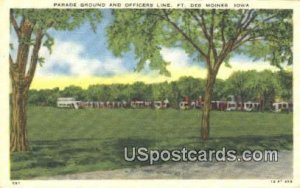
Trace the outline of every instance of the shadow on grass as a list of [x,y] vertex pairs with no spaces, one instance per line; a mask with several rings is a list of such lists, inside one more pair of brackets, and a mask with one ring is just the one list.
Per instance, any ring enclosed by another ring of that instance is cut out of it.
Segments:
[[[38,176],[46,176],[42,173],[46,170],[50,174],[54,175],[75,172],[101,170],[108,170],[122,168],[144,166],[149,165],[149,161],[142,162],[135,160],[131,163],[124,160],[124,147],[128,148],[128,155],[131,156],[133,147],[144,147],[148,149],[155,149],[159,150],[168,149],[177,149],[181,150],[183,148],[201,150],[213,149],[216,150],[224,147],[227,149],[234,149],[239,152],[244,150],[265,149],[291,150],[293,143],[293,135],[281,135],[279,136],[249,136],[227,137],[214,137],[204,142],[197,137],[179,138],[174,138],[167,140],[158,140],[142,138],[108,138],[104,139],[88,138],[73,139],[47,140],[31,141],[31,151],[22,153],[15,153],[11,154],[11,163],[12,179],[27,178]],[[160,161],[155,164],[164,163]],[[167,141],[168,148],[165,147]]]
[[[91,165],[99,163],[112,163],[111,168],[114,168],[127,166],[131,166],[131,163],[125,164],[127,163],[124,158],[124,147],[151,147],[151,145],[155,143],[154,140],[139,138],[130,138],[110,139],[102,140],[104,139],[84,138],[80,139],[73,139],[51,140],[30,141],[31,149],[29,152],[15,153],[11,154],[12,164],[12,171],[16,171],[24,169],[39,168],[45,168],[49,169],[63,167],[70,165],[75,165],[82,166]],[[109,165],[107,168],[110,169]]]
[[282,150],[292,150],[293,148],[293,135],[289,135],[267,136],[246,135],[244,135],[246,136],[226,137],[211,137],[209,140],[205,141],[202,140],[198,137],[191,137],[189,138],[189,142],[185,142],[179,145],[179,146],[184,147],[188,147],[200,149],[219,149],[223,147],[227,149],[233,149],[238,151],[238,153],[239,153],[244,150],[266,149],[273,150],[271,149]]

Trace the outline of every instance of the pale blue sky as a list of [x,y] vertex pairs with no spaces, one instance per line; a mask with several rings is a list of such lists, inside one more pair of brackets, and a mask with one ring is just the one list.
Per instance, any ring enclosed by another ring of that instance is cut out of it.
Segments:
[[[103,12],[103,19],[101,23],[97,25],[96,33],[92,31],[90,25],[87,23],[83,24],[80,28],[72,31],[60,31],[50,30],[50,34],[54,37],[56,42],[69,42],[76,43],[82,45],[83,49],[79,55],[84,59],[96,59],[100,61],[100,62],[104,62],[108,59],[112,59],[116,58],[113,54],[108,48],[108,43],[106,35],[106,27],[112,24],[113,18],[109,9],[101,11]],[[130,72],[133,71],[137,63],[133,51],[125,53],[122,58],[122,63],[126,71]],[[72,74],[69,66],[64,62],[60,62],[60,65],[56,64],[48,68],[48,71],[54,74],[60,74],[67,75]],[[107,69],[103,69],[93,74],[103,76],[111,76],[115,74]],[[250,61],[247,57],[236,55],[232,59],[236,61],[242,60],[245,61],[245,60]],[[203,65],[197,62],[193,62],[189,57],[187,64],[196,66],[203,67]],[[70,49],[70,53],[72,53],[72,49]]]
[[[151,71],[147,68],[143,71],[135,74],[134,69],[137,63],[133,51],[125,53],[123,57],[115,57],[112,52],[108,49],[108,43],[106,35],[106,27],[112,23],[113,19],[109,9],[103,10],[103,21],[97,25],[96,32],[91,31],[91,27],[88,23],[84,23],[81,27],[72,31],[60,31],[50,30],[49,33],[55,38],[55,43],[52,49],[52,55],[44,46],[40,51],[39,55],[45,58],[45,63],[42,67],[38,67],[36,74],[37,79],[34,78],[33,87],[42,88],[55,87],[59,79],[61,87],[72,84],[77,85],[81,85],[85,87],[89,84],[98,83],[131,83],[135,81],[156,82],[175,80],[182,76],[206,77],[205,68],[198,62],[193,62],[191,58],[180,48],[162,48],[161,53],[164,59],[172,63],[167,67],[171,74],[171,78],[160,75],[155,71]],[[226,79],[232,72],[239,70],[249,70],[254,69],[258,70],[271,69],[276,69],[270,66],[268,62],[259,61],[255,62],[244,56],[235,55],[230,61],[233,68],[231,69],[224,67],[219,70],[218,78]],[[16,45],[16,37],[12,32],[10,41]],[[51,87],[48,80],[56,78],[56,81],[51,82]],[[63,81],[60,77],[68,77],[69,79]],[[87,83],[82,83],[84,79]],[[74,80],[75,77],[79,79]]]

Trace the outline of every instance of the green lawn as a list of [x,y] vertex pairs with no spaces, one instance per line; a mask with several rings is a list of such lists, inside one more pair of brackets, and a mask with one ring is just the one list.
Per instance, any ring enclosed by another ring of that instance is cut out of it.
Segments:
[[212,112],[211,117],[211,134],[210,140],[203,142],[199,139],[200,133],[200,123],[201,111],[197,110],[181,111],[173,109],[163,110],[141,109],[88,109],[82,110],[64,109],[60,109],[48,107],[30,107],[28,114],[28,134],[32,151],[24,153],[15,153],[11,155],[11,179],[30,179],[31,177],[63,174],[99,170],[105,170],[146,165],[145,163],[129,163],[124,160],[124,147],[142,146],[155,149],[181,149],[184,147],[191,149],[206,149],[211,148],[216,149],[224,147],[227,149],[236,149],[240,151],[244,149],[280,149],[291,150],[293,141],[292,135],[293,131],[292,119],[292,113],[287,114],[275,113],[233,112]]

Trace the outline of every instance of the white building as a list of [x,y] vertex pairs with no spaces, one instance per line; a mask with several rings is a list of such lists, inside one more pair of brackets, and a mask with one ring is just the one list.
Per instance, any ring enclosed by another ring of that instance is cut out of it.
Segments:
[[249,102],[245,102],[244,105],[244,110],[247,111],[253,111],[258,109],[260,104],[257,102],[247,101]]
[[72,97],[66,97],[62,98],[63,97],[57,99],[57,107],[62,108],[73,108],[78,109],[79,107],[80,101],[76,101],[76,99]]
[[186,101],[181,101],[179,104],[179,108],[185,110],[185,109],[189,109],[189,103]]
[[276,102],[272,104],[273,108],[274,111],[276,112],[287,111],[291,111],[293,107],[292,103],[284,102]]

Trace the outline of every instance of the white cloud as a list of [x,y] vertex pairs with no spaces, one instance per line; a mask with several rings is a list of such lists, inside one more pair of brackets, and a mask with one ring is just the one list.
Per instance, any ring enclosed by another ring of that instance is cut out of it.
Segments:
[[238,71],[244,71],[253,70],[260,71],[267,70],[276,71],[279,69],[276,67],[269,64],[271,63],[267,62],[261,61],[254,62],[250,60],[234,60],[234,59],[228,63],[231,65],[231,68],[225,66],[225,64],[223,64],[220,68],[218,75],[218,78],[225,79],[227,79],[233,72]]
[[[172,63],[167,68],[171,73],[171,77],[166,77],[160,74],[156,71],[149,70],[149,65],[146,64],[146,68],[140,72],[132,72],[127,70],[124,65],[124,60],[117,58],[108,58],[104,61],[100,61],[96,59],[87,59],[84,54],[85,50],[83,46],[74,42],[67,42],[57,41],[53,49],[53,53],[49,55],[48,50],[44,48],[41,49],[40,53],[46,60],[44,67],[38,68],[37,73],[38,78],[35,78],[31,88],[47,88],[60,87],[62,88],[71,85],[77,85],[86,88],[91,84],[132,83],[136,81],[143,81],[147,83],[151,83],[176,80],[182,76],[191,76],[201,78],[206,78],[206,69],[197,65],[190,63],[189,57],[183,50],[176,48],[163,48],[161,54],[165,60]],[[232,72],[239,70],[255,70],[260,71],[265,69],[276,70],[276,68],[267,62],[253,62],[248,59],[233,59],[230,62],[232,68],[227,67],[223,64],[220,69],[217,77],[223,79],[228,78]],[[70,75],[76,75],[76,77],[71,77]],[[113,76],[105,76],[105,74],[111,75]],[[58,71],[62,71],[61,75]]]
[[162,56],[164,60],[171,62],[171,65],[169,66],[178,67],[186,67],[191,66],[188,63],[189,59],[188,54],[185,53],[184,50],[177,48],[162,48],[161,53]]
[[123,73],[127,71],[123,64],[121,59],[117,58],[107,58],[104,62],[97,59],[86,58],[84,54],[85,50],[83,46],[79,43],[73,42],[67,41],[69,42],[60,41],[56,40],[56,42],[53,48],[52,54],[50,54],[47,48],[43,47],[40,52],[40,56],[45,58],[45,63],[43,67],[38,69],[37,72],[38,75],[54,75],[61,74],[65,75],[84,76],[101,75],[103,76]]
[[[203,67],[198,66],[194,64],[189,63],[189,57],[187,53],[183,50],[178,48],[163,48],[161,52],[162,55],[165,60],[171,62],[171,63],[168,67],[168,69],[171,73],[173,75],[175,74],[177,77],[182,76],[191,76],[205,78],[206,76],[206,69]],[[270,63],[269,62],[259,61],[254,62],[251,60],[246,58],[244,59],[239,59],[239,60],[232,58],[229,63],[231,66],[231,68],[226,67],[224,64],[221,66],[217,77],[222,79],[226,79],[227,78],[234,72],[239,70],[241,71],[254,70],[261,71],[266,69],[274,71],[278,70],[278,68],[274,66],[270,65]]]
[[[50,55],[47,48],[43,47],[40,52],[40,56],[45,57],[45,65],[37,70],[37,75],[46,76],[56,75],[89,76],[97,75],[99,76],[116,75],[125,73],[129,73],[124,64],[122,58],[108,58],[103,61],[93,58],[95,59],[86,58],[84,54],[85,52],[84,46],[75,42],[58,41],[58,39],[53,47],[53,53]],[[167,67],[172,75],[179,76],[187,75],[198,77],[205,77],[206,75],[205,71],[206,69],[191,63],[190,62],[188,54],[183,50],[178,48],[163,48],[161,52],[162,57],[167,61],[172,63]],[[233,72],[239,70],[258,70],[258,71],[266,69],[277,70],[267,62],[253,62],[247,59],[243,60],[238,60],[232,59],[230,62],[232,68],[228,68],[222,65],[219,72],[218,77],[225,79]],[[159,76],[157,71],[150,71],[146,66],[140,74],[151,76]]]

